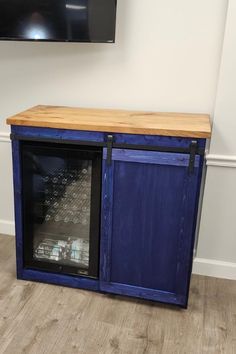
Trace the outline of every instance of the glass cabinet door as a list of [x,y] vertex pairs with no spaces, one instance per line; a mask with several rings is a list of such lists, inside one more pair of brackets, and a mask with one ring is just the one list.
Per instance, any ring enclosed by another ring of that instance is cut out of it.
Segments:
[[22,142],[23,209],[24,219],[24,258],[25,266],[31,268],[38,268],[52,272],[61,272],[67,274],[77,274],[94,277],[98,277],[99,231],[100,206],[101,162],[101,151],[96,148],[88,148],[62,144]]

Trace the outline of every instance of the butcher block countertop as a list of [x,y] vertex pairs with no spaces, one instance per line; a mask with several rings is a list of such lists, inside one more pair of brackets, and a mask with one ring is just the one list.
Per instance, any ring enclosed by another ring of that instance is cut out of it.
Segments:
[[96,109],[76,108],[53,106],[49,106],[39,105],[7,119],[7,124],[12,125],[36,127],[45,127],[50,128],[105,132],[114,133],[125,133],[132,134],[153,135],[172,136],[202,138],[210,138],[211,134],[210,116],[206,114],[166,113],[105,109]]

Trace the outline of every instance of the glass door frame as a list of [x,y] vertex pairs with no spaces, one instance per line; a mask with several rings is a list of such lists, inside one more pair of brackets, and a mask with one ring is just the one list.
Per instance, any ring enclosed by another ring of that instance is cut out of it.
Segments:
[[[21,143],[22,189],[23,224],[23,263],[25,269],[33,269],[56,273],[74,275],[79,275],[94,278],[98,278],[99,272],[99,256],[100,234],[100,217],[101,183],[102,149],[98,147],[73,145],[68,144],[49,142],[24,141]],[[68,151],[72,154],[77,155],[79,160],[92,160],[91,196],[90,227],[89,250],[89,266],[87,271],[82,267],[60,264],[60,263],[35,260],[33,257],[33,236],[32,227],[30,221],[33,199],[30,200],[30,195],[31,194],[29,177],[24,169],[24,153],[27,149],[28,146],[33,150],[45,154],[45,156],[63,156]]]

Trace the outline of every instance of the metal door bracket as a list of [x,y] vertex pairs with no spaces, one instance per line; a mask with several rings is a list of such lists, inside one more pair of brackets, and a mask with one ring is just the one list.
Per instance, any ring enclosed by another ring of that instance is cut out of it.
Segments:
[[198,148],[198,142],[196,141],[192,141],[190,145],[190,155],[189,160],[188,173],[191,174],[194,172],[195,158]]
[[110,165],[112,161],[112,155],[113,139],[113,135],[108,135],[107,138],[107,164]]

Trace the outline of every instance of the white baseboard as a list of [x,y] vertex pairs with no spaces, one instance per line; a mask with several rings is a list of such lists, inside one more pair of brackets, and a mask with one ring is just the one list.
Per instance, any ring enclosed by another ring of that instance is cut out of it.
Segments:
[[0,220],[0,234],[11,235],[15,235],[15,225],[13,221],[4,220]]
[[196,274],[207,276],[236,280],[236,263],[227,262],[215,260],[200,258],[195,258],[193,264],[193,273]]

